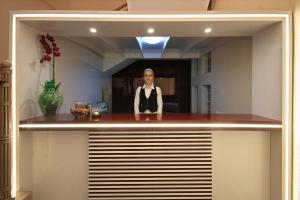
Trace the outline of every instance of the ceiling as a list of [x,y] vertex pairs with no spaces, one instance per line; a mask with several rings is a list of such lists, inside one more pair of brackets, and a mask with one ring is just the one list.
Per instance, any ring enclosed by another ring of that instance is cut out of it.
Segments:
[[[68,39],[74,42],[78,43],[87,47],[91,49],[95,52],[101,57],[114,56],[119,56],[129,58],[142,58],[142,54],[138,43],[135,37],[68,37]],[[165,49],[164,56],[166,58],[191,58],[198,57],[204,51],[213,45],[213,44],[220,43],[226,40],[233,39],[233,37],[171,37]]]
[[101,37],[128,37],[143,36],[147,35],[146,29],[150,27],[155,28],[155,35],[177,37],[207,37],[207,35],[203,32],[205,28],[210,27],[214,30],[209,36],[214,37],[250,36],[262,29],[274,23],[273,21],[250,21],[246,22],[234,21],[230,22],[226,21],[213,21],[209,22],[187,21],[151,22],[135,21],[137,22],[126,22],[90,21],[28,21],[26,23],[39,29],[39,30],[60,36],[65,36],[90,37],[89,27],[95,27],[98,31],[96,36]]
[[[225,41],[238,37],[249,37],[261,30],[277,22],[271,21],[255,21],[241,22],[237,21],[229,22],[215,21],[207,22],[188,21],[166,22],[145,22],[141,21],[129,22],[86,21],[25,21],[25,23],[37,29],[41,32],[51,34],[57,37],[63,37],[90,49],[104,59],[108,58],[107,66],[103,66],[102,70],[106,71],[128,59],[139,59],[143,58],[139,45],[136,39],[137,36],[151,36],[147,32],[148,27],[154,28],[155,32],[152,36],[171,36],[164,52],[163,58],[197,58],[210,49],[221,44]],[[208,34],[204,33],[204,30],[209,27],[212,28],[212,32]],[[89,30],[91,27],[96,28],[98,32],[93,34]],[[112,62],[112,58],[117,58]]]

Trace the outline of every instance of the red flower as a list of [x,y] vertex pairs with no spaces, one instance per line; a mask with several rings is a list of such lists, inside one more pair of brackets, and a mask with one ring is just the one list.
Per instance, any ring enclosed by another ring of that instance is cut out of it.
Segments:
[[52,57],[48,55],[45,55],[44,58],[45,60],[50,61],[51,61]]
[[53,37],[48,34],[46,35],[47,39],[51,42],[54,42],[55,41],[54,38],[55,37]]
[[61,53],[57,51],[58,52],[54,52],[54,56],[56,57],[60,57]]
[[49,35],[50,34],[45,34],[47,35],[39,35],[40,39],[41,46],[42,46],[44,50],[43,55],[40,61],[42,64],[45,61],[51,62],[52,58],[61,56],[61,54],[60,50],[55,41],[54,37]]
[[51,48],[48,48],[44,51],[48,54],[51,54],[52,52]]

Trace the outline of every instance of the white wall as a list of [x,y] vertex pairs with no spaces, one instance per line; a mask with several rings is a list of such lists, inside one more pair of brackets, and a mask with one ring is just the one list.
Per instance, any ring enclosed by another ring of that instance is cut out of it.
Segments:
[[[192,108],[193,112],[201,112],[201,86],[207,84],[212,84],[212,113],[246,113],[259,115],[270,118],[281,120],[281,98],[282,93],[281,83],[282,70],[281,72],[282,62],[282,35],[281,24],[278,23],[264,29],[257,33],[252,38],[237,38],[220,45],[212,50],[212,73],[202,74],[200,69],[192,72],[192,86],[198,86],[198,102],[194,102],[195,98],[192,98]],[[201,68],[201,60],[192,62],[195,69]],[[192,89],[192,95],[195,96],[196,88]]]
[[[223,43],[211,50],[212,54],[212,69],[211,73],[201,74],[201,70],[199,68],[196,76],[192,71],[192,86],[198,86],[198,102],[195,102],[192,98],[192,106],[195,112],[196,103],[198,106],[198,112],[201,112],[201,87],[207,84],[211,85],[212,98],[211,113],[222,113],[251,114],[251,58],[252,54],[251,39],[250,37],[242,37],[230,40]],[[198,60],[198,66],[201,67],[202,62]]]
[[61,82],[61,86],[60,91],[64,97],[64,103],[61,109],[61,113],[69,113],[70,108],[74,101],[82,101],[90,103],[95,103],[102,99],[102,87],[108,85],[111,87],[111,76],[100,71],[96,68],[100,65],[100,60],[98,56],[86,48],[80,45],[74,43],[62,38],[57,38],[57,41],[61,49],[62,57],[57,58],[56,67],[56,78],[57,82]]
[[[62,113],[69,113],[69,110],[74,101],[85,101],[91,103],[95,103],[102,99],[102,87],[106,85],[111,85],[111,77],[97,69],[100,63],[100,58],[91,51],[78,44],[62,38],[56,38],[59,46],[61,48],[62,56],[57,58],[55,66],[56,81],[61,82],[61,86],[59,90],[63,95],[64,99],[63,105],[60,111]],[[41,54],[40,45],[37,37],[41,32],[32,28],[25,24],[20,23],[18,46],[18,97],[18,104],[20,119],[42,115],[38,103],[38,98],[42,90],[44,82],[52,78],[52,68],[50,64],[40,64],[39,62]]]
[[253,36],[252,45],[253,45],[252,54],[253,54],[252,61],[252,113],[255,114],[271,118],[281,120],[281,112],[282,100],[281,102],[282,94],[281,90],[282,88],[282,69],[282,32],[281,25],[282,24],[278,23],[267,28],[257,33]]
[[17,99],[19,115],[19,119],[23,119],[36,116],[41,115],[41,112],[39,108],[37,103],[39,95],[42,91],[44,81],[50,79],[51,69],[50,65],[48,64],[41,65],[39,61],[41,56],[40,45],[38,39],[38,35],[40,32],[22,23],[19,23],[18,33],[17,48],[17,93],[18,97]]
[[239,38],[231,41],[217,48],[212,51],[212,77],[211,79],[215,81],[212,85],[212,113],[232,113],[247,114],[251,113],[251,59],[252,55],[251,50],[251,38]]

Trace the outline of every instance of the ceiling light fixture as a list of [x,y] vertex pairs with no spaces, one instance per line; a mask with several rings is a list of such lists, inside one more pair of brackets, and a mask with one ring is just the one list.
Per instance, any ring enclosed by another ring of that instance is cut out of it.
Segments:
[[92,33],[97,33],[97,29],[95,28],[91,28],[88,30]]
[[204,33],[208,34],[212,32],[212,28],[209,27],[205,29],[204,32]]
[[153,45],[157,44],[169,39],[169,37],[141,37],[142,42],[144,42],[148,44]]
[[142,52],[144,58],[162,58],[163,53],[168,41],[170,37],[152,36],[148,36],[146,37],[136,37]]
[[153,34],[155,32],[154,28],[148,28],[147,32],[149,33],[147,34]]

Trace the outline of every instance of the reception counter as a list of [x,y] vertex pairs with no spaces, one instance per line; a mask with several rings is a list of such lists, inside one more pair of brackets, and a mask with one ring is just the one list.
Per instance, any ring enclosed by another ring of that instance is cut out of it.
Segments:
[[247,130],[255,129],[258,130],[266,130],[281,129],[281,123],[282,122],[255,115],[245,114],[162,114],[141,114],[137,115],[131,114],[103,114],[102,116],[94,118],[88,118],[76,119],[71,115],[67,114],[63,114],[52,118],[46,117],[37,117],[20,121],[20,130],[108,130],[115,129],[120,130],[129,129],[142,130],[151,128],[156,130],[175,129],[187,129],[209,130],[224,129]]
[[20,167],[23,175],[20,179],[21,184],[20,188],[33,191],[33,199],[65,199],[80,200],[84,199],[95,200],[116,200],[195,199],[216,200],[221,199],[242,200],[253,200],[280,199],[281,177],[281,122],[274,120],[254,115],[218,114],[207,115],[195,114],[165,114],[161,115],[105,114],[98,118],[76,119],[67,114],[57,116],[53,118],[38,117],[20,121],[20,152],[21,156]]

